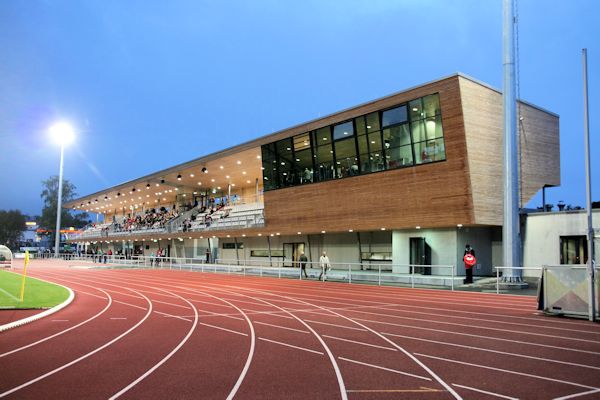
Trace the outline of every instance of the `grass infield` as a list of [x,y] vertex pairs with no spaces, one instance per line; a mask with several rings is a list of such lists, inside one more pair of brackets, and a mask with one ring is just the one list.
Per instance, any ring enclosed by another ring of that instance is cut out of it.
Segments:
[[25,293],[23,302],[20,301],[20,295],[22,275],[10,272],[0,270],[0,309],[20,309],[43,308],[51,308],[65,301],[69,297],[69,292],[64,288],[60,286],[35,279],[27,277],[25,283]]

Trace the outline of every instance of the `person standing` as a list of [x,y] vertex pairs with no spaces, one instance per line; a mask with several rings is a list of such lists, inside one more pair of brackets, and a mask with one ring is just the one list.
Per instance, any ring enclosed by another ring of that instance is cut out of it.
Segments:
[[305,278],[308,278],[306,271],[306,264],[308,261],[308,259],[304,252],[301,252],[299,259],[300,266],[301,270],[301,275],[303,274]]
[[465,284],[469,284],[473,283],[473,268],[476,263],[475,253],[474,249],[469,245],[471,244],[466,244],[463,259],[465,266],[466,278],[464,281]]
[[326,253],[326,251],[323,251],[319,261],[320,263],[321,270],[321,274],[319,275],[319,279],[320,281],[322,277],[325,282],[327,279],[326,275],[327,271],[331,269],[330,261]]

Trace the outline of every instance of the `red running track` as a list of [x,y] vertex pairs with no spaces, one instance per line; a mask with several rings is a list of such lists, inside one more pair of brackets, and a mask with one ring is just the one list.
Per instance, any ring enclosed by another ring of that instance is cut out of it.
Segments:
[[119,270],[82,268],[86,263],[37,260],[30,265],[30,275],[71,287],[77,296],[71,305],[58,313],[19,328],[0,333],[0,397],[24,399],[105,398],[158,399],[424,399],[587,399],[600,398],[600,326],[586,321],[544,317],[537,312],[535,301],[531,297],[355,285],[165,270]]

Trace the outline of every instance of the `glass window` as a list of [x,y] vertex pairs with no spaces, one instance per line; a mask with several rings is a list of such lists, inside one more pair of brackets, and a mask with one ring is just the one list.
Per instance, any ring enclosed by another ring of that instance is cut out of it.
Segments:
[[377,112],[373,112],[375,113],[368,114],[366,117],[366,124],[367,132],[371,132],[378,131],[380,130],[379,113]]
[[334,175],[333,156],[333,150],[331,145],[328,141],[328,144],[317,147],[316,160],[316,172],[317,172],[314,176],[314,181],[323,181],[333,179]]
[[365,120],[364,116],[362,116],[354,119],[356,128],[356,133],[359,135],[366,133],[366,129]]
[[425,120],[425,124],[426,138],[429,140],[442,137],[443,135],[442,125],[441,120],[441,116],[436,116],[438,117],[429,118]]
[[293,138],[294,148],[295,152],[300,151],[311,147],[310,139],[310,135],[311,134],[307,133],[306,134],[298,135]]
[[409,124],[403,124],[395,127],[384,129],[383,132],[384,143],[386,148],[402,146],[411,144],[410,133],[409,128]]
[[419,97],[419,99],[414,100],[409,103],[409,111],[410,119],[411,121],[415,121],[423,118],[424,114],[422,105],[422,101]]
[[445,152],[444,143],[443,139],[437,139],[431,140],[425,142],[415,143],[414,148],[415,164],[420,164],[437,161],[445,160]]
[[426,135],[425,126],[423,121],[415,121],[410,124],[411,128],[412,138],[413,142],[419,142],[424,141],[427,139]]
[[407,122],[407,111],[406,106],[401,106],[388,110],[384,111],[382,114],[382,126],[385,127],[405,122]]
[[295,152],[296,169],[296,173],[299,178],[299,184],[313,183],[313,161],[312,152],[310,148],[303,150]]
[[405,146],[397,147],[386,150],[386,156],[388,167],[388,169],[393,169],[413,165],[412,146],[407,145]]
[[356,154],[356,142],[351,138],[344,140],[336,141],[335,144],[336,170],[336,177],[341,178],[349,176],[353,176],[358,174],[358,164]]
[[423,97],[423,109],[424,117],[431,117],[442,114],[439,103],[439,94],[434,94]]
[[355,134],[354,133],[354,129],[352,121],[350,121],[340,124],[334,126],[333,133],[334,140],[338,140],[343,139],[350,137]]
[[331,140],[331,135],[330,128],[329,126],[327,127],[321,128],[316,131],[315,132],[315,138],[314,145],[316,146],[320,146],[329,143]]
[[277,188],[277,170],[275,150],[275,143],[270,144],[261,146],[262,160],[262,168],[264,189],[265,191],[275,189]]

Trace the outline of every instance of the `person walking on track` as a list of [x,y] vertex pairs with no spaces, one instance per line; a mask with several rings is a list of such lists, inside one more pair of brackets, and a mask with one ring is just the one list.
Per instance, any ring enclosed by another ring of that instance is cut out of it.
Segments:
[[326,251],[323,251],[321,256],[320,259],[321,274],[319,276],[319,280],[323,279],[323,281],[327,281],[327,275],[326,277],[327,272],[331,269],[330,261],[326,253]]
[[306,271],[306,264],[308,260],[308,259],[304,252],[300,253],[299,262],[301,270],[301,275],[303,274],[305,278],[308,278]]

